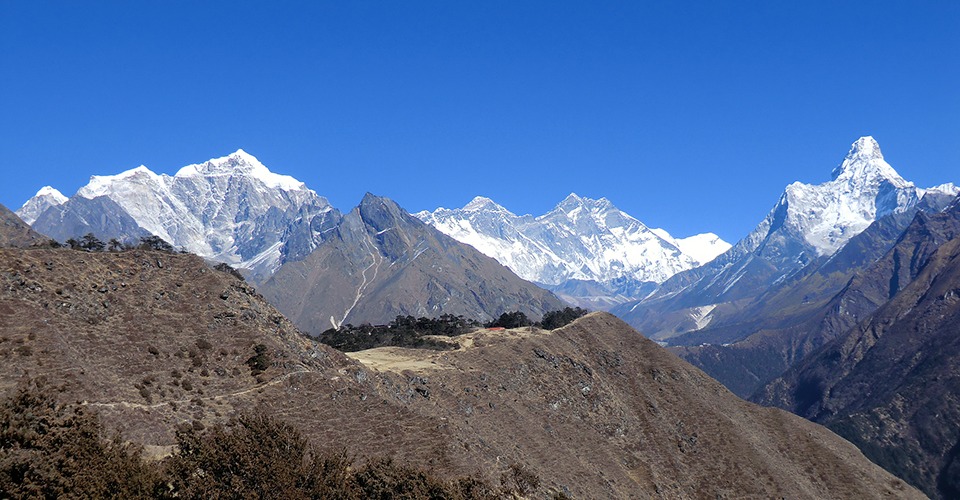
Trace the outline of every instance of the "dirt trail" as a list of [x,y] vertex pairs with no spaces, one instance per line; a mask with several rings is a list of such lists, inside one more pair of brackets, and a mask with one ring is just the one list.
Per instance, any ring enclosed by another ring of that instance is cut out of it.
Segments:
[[167,401],[151,404],[136,403],[127,401],[107,402],[95,402],[83,401],[81,404],[85,406],[105,408],[114,408],[119,407],[141,409],[155,409],[166,405],[175,404],[185,404],[198,399],[209,402],[236,397],[279,384],[294,375],[306,373],[315,373],[314,370],[301,369],[297,371],[291,372],[277,377],[263,384],[260,384],[250,388],[225,394],[203,397],[194,397],[176,400]]

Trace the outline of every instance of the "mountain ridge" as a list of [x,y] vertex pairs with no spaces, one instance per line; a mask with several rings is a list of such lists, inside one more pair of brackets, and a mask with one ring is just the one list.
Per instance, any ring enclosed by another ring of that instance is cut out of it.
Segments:
[[[432,212],[424,211],[414,215],[458,240],[471,245],[505,265],[522,277],[541,284],[555,291],[573,290],[576,282],[591,282],[595,290],[604,290],[608,301],[619,302],[635,296],[679,271],[697,266],[701,259],[711,258],[724,249],[727,244],[711,233],[683,239],[675,239],[662,229],[651,229],[635,218],[619,210],[607,198],[591,199],[571,193],[550,211],[540,216],[516,215],[489,198],[477,196],[461,209],[438,208]],[[581,305],[607,307],[611,304],[596,301],[584,303],[585,296],[569,295],[569,299]]]
[[[328,202],[293,177],[273,173],[254,157],[241,149],[229,155],[181,168],[175,175],[156,174],[143,165],[114,175],[94,176],[69,199],[55,204],[46,202],[41,194],[27,201],[21,209],[24,214],[46,205],[34,223],[39,231],[62,237],[77,237],[87,232],[133,242],[145,233],[158,236],[177,248],[248,270],[255,277],[269,276],[284,261],[303,257],[322,240],[322,234],[340,214]],[[101,217],[71,217],[71,210],[94,212],[93,208],[81,208],[100,198],[110,199],[117,206],[104,210]],[[65,218],[74,219],[76,227],[61,224]],[[44,217],[45,213],[58,211],[61,215]],[[291,238],[299,244],[286,245]]]

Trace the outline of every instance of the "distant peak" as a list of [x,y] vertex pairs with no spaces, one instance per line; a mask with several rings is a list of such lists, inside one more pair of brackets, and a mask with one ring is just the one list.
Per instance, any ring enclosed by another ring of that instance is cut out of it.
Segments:
[[503,211],[505,209],[491,199],[483,196],[477,196],[463,207],[463,211]]
[[50,186],[44,186],[36,193],[35,197],[49,197],[59,203],[65,202],[68,198],[62,194],[59,190]]
[[366,192],[361,200],[361,204],[367,204],[381,202],[384,200],[382,198],[369,192]]
[[870,136],[864,136],[855,141],[841,164],[833,170],[832,175],[833,180],[843,180],[858,183],[878,178],[885,178],[897,185],[906,185],[907,183],[884,159],[879,146],[875,139]]
[[89,183],[78,190],[77,194],[84,198],[91,199],[108,194],[112,191],[119,185],[130,184],[149,184],[160,182],[160,176],[143,165],[137,167],[114,175],[99,176],[95,175],[90,177]]
[[137,166],[138,167],[124,171],[118,174],[111,176],[91,176],[91,182],[98,180],[104,182],[108,182],[131,178],[141,178],[145,177],[152,178],[159,176],[144,165]]
[[564,211],[569,211],[579,207],[583,207],[590,211],[601,212],[617,208],[606,198],[602,197],[597,200],[580,196],[575,193],[571,193],[561,202],[556,207]]
[[954,196],[960,195],[960,189],[953,182],[949,182],[943,184],[924,189],[923,192],[935,192],[944,194]]
[[257,158],[241,149],[238,150],[226,156],[209,160],[207,164],[220,168],[240,170],[250,170],[263,165]]
[[241,175],[259,180],[268,186],[290,191],[307,189],[303,183],[290,176],[273,173],[255,157],[241,149],[226,156],[209,160],[202,164],[189,165],[182,168],[176,173],[174,177],[206,177]]
[[847,158],[875,159],[883,159],[883,158],[878,142],[871,136],[863,136],[853,143],[849,152],[848,152]]

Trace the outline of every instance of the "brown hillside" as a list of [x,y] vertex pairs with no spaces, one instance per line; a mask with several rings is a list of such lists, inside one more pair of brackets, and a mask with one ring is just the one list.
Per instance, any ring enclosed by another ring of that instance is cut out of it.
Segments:
[[[652,343],[609,314],[593,314],[555,332],[537,330],[479,331],[457,339],[462,348],[446,352],[388,348],[355,353],[360,363],[304,337],[246,284],[229,273],[212,270],[198,257],[154,252],[90,253],[67,250],[6,250],[0,250],[0,358],[5,389],[23,379],[43,376],[60,387],[62,397],[98,409],[109,429],[120,429],[126,439],[158,447],[172,445],[174,426],[183,423],[214,423],[245,409],[259,408],[298,426],[317,445],[364,455],[387,455],[452,476],[479,472],[493,482],[512,464],[520,464],[542,478],[546,490],[563,491],[577,498],[858,497],[920,497],[918,493],[865,459],[853,446],[823,428],[779,410],[762,408],[738,399],[711,378]],[[266,369],[256,377],[250,371],[259,360]]]
[[8,247],[23,248],[43,244],[49,241],[50,239],[35,231],[14,213],[0,203],[0,247]]

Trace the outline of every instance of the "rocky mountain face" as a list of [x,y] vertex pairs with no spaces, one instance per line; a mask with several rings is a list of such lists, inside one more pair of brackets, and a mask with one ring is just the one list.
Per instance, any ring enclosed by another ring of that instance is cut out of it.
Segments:
[[855,142],[841,164],[833,170],[831,181],[818,185],[795,183],[788,186],[778,202],[756,229],[726,252],[704,266],[676,274],[665,282],[651,295],[641,300],[616,306],[612,311],[652,338],[663,340],[700,330],[711,323],[717,314],[738,310],[774,285],[788,279],[820,258],[831,256],[880,217],[909,212],[926,194],[936,198],[957,195],[957,188],[951,184],[923,190],[905,180],[885,161],[875,140],[870,137],[862,137]]
[[134,241],[145,235],[156,235],[178,248],[246,270],[255,278],[267,277],[284,262],[304,257],[323,239],[323,235],[339,218],[339,213],[324,199],[295,179],[271,172],[253,156],[240,150],[228,156],[181,168],[174,176],[158,175],[143,166],[112,176],[93,176],[89,183],[68,200],[51,188],[44,188],[18,211],[32,220],[35,229],[58,239],[77,237],[90,232],[102,238],[116,238],[122,241]]
[[461,209],[440,209],[415,214],[421,219],[457,240],[469,244],[508,267],[521,277],[544,285],[574,304],[602,309],[646,294],[658,284],[680,271],[693,268],[710,260],[728,248],[728,244],[712,234],[699,235],[684,239],[675,239],[662,229],[652,229],[617,208],[605,198],[595,200],[571,194],[551,211],[538,217],[528,215],[518,216],[487,198],[477,197]]
[[533,318],[539,318],[545,312],[564,308],[565,304],[552,294],[521,279],[495,261],[476,250],[447,236],[405,212],[391,200],[368,194],[356,208],[342,218],[322,244],[304,259],[285,264],[259,288],[268,299],[305,331],[318,334],[329,328],[366,322],[386,324],[398,315],[435,317],[445,313],[487,321],[505,312],[519,310]]
[[889,301],[756,394],[755,399],[765,404],[779,406],[828,426],[858,445],[871,459],[936,498],[957,498],[960,494],[960,432],[955,424],[960,420],[960,342],[957,335],[960,311],[960,208],[954,206],[952,215],[918,216],[895,247],[873,271],[858,278],[859,295],[892,293]]
[[[69,200],[51,188],[44,188],[19,211],[33,219],[33,227],[61,241],[91,233],[104,242],[114,238],[128,243],[153,234],[179,248],[213,261],[230,264],[263,288],[269,298],[307,331],[318,333],[336,324],[390,321],[397,315],[462,314],[476,320],[487,320],[509,310],[520,310],[535,318],[566,305],[551,294],[513,276],[507,269],[432,231],[387,200],[365,199],[354,213],[343,215],[324,199],[292,177],[272,173],[255,158],[241,150],[228,156],[181,168],[174,176],[158,175],[143,166],[112,176],[95,176]],[[285,263],[291,263],[281,275],[272,279]]]
[[1,204],[0,205],[0,248],[8,247],[22,248],[41,245],[49,241],[49,238],[34,231],[22,220],[17,215]]
[[402,463],[431,467],[450,478],[474,473],[494,483],[514,463],[540,478],[544,497],[561,492],[577,498],[626,497],[681,498],[730,496],[820,498],[922,498],[918,492],[865,459],[851,444],[817,425],[779,410],[761,408],[735,397],[703,373],[664,351],[612,316],[598,312],[554,332],[529,329],[498,331],[481,330],[456,339],[459,349],[445,352],[392,348],[363,351],[351,359],[304,336],[248,285],[230,273],[217,271],[195,256],[147,251],[93,253],[60,249],[0,250],[0,387],[9,389],[25,378],[47,377],[63,401],[76,401],[98,414],[109,430],[157,455],[168,453],[177,424],[207,425],[222,422],[239,411],[258,409],[295,425],[318,447],[370,456],[390,456]]

